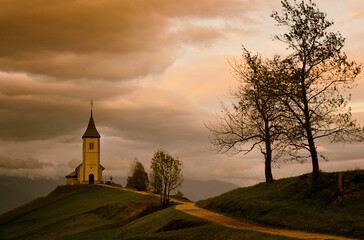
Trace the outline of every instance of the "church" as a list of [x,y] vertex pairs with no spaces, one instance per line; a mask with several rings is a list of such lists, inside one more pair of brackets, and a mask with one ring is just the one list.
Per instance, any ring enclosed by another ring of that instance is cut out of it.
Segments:
[[105,168],[100,164],[100,135],[96,128],[93,118],[92,111],[91,107],[91,114],[87,129],[82,137],[83,144],[82,146],[83,160],[81,164],[76,167],[75,171],[66,176],[67,181],[67,185],[86,184],[98,184],[102,182],[102,172]]

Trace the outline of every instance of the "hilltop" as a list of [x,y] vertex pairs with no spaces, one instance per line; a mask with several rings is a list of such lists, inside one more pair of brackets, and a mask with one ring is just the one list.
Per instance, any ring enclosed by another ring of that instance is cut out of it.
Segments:
[[199,218],[188,215],[177,210],[172,206],[165,208],[161,207],[159,199],[153,196],[144,195],[119,189],[95,185],[80,185],[78,186],[59,186],[46,197],[39,198],[1,215],[0,216],[0,239],[172,239],[280,239],[293,239],[290,238],[243,230],[229,228],[211,223]]
[[344,179],[350,183],[351,191],[342,198],[338,197],[338,172],[330,173],[322,173],[321,183],[322,189],[315,191],[311,191],[311,174],[306,174],[301,176],[277,180],[270,184],[262,183],[249,187],[236,189],[218,196],[197,202],[197,206],[242,220],[261,224],[267,226],[290,229],[294,229],[312,232],[318,232],[364,239],[364,170],[351,171],[343,172]]

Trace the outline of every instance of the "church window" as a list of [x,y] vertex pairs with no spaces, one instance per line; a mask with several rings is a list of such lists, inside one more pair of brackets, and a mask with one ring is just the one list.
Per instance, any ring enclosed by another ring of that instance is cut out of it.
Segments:
[[94,143],[89,143],[89,149],[92,150],[94,149]]

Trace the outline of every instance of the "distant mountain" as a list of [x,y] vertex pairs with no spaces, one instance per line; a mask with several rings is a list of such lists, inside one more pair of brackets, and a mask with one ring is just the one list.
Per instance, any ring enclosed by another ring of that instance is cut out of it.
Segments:
[[182,184],[181,192],[189,199],[193,201],[196,201],[216,196],[228,191],[240,187],[234,184],[217,180],[201,181],[196,180],[184,179],[183,186]]
[[[44,196],[48,194],[58,186],[66,183],[65,178],[51,179],[32,179],[21,177],[0,176],[0,214],[38,197]],[[204,181],[185,179],[182,188],[179,189],[187,198],[193,201],[196,201],[219,195],[220,194],[239,187],[233,184],[216,180]],[[112,182],[118,183],[125,187],[127,177],[114,177]],[[103,178],[106,181],[110,180],[108,175]]]
[[0,203],[0,213],[2,213],[24,203],[34,199],[38,197],[44,196],[50,193],[56,186],[60,185],[65,184],[65,179],[61,178],[57,179],[32,179],[21,177],[4,176],[0,176],[0,196],[1,194]]
[[[217,180],[199,181],[201,180],[193,180],[185,178],[182,186],[179,190],[184,194],[184,196],[193,201],[196,201],[216,196],[239,187],[237,185],[230,183]],[[126,183],[126,177],[114,177],[112,182],[118,183],[125,187]],[[103,179],[105,180],[109,180],[109,176]]]
[[2,185],[2,183],[0,183],[0,196],[1,194],[0,203],[0,214],[21,204],[31,200],[34,199],[25,193],[12,188],[7,186]]

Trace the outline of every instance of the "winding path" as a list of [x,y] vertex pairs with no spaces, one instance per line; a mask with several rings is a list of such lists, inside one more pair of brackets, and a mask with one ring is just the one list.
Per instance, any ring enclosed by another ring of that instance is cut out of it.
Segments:
[[[225,216],[208,210],[197,207],[194,202],[185,202],[174,199],[170,199],[181,204],[175,206],[175,210],[176,209],[190,215],[204,219],[213,223],[228,227],[240,229],[249,230],[271,234],[301,239],[318,240],[353,240],[355,239],[330,235],[311,233],[293,230],[281,229],[260,226]],[[150,193],[123,188],[115,187],[107,185],[100,185],[107,187],[123,190],[145,195],[152,195],[157,196],[156,194]]]

